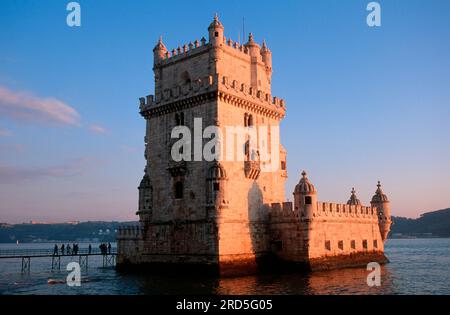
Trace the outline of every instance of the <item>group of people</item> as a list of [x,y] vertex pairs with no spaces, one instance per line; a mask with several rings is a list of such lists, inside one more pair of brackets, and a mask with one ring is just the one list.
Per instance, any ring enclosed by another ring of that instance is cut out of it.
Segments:
[[99,246],[101,253],[101,254],[105,255],[107,254],[111,254],[111,247],[112,249],[111,243],[105,244],[107,243],[103,243],[99,245]]
[[[66,255],[77,255],[79,252],[79,245],[73,242],[72,246],[68,243],[66,247],[63,243],[59,248],[57,244],[56,245],[55,243],[53,255],[59,255],[57,254]],[[111,243],[103,243],[99,245],[100,250],[102,255],[111,254],[111,251],[112,247]],[[87,252],[88,255],[92,254],[92,248],[91,244],[89,244]]]
[[[55,244],[54,249],[54,255],[57,255],[59,252],[60,250],[61,255],[77,255],[79,251],[79,245],[75,243],[73,243],[71,247],[68,243],[66,247],[64,244],[62,244],[59,249],[57,244]],[[90,244],[89,243],[89,248],[88,250],[90,254],[92,248]]]

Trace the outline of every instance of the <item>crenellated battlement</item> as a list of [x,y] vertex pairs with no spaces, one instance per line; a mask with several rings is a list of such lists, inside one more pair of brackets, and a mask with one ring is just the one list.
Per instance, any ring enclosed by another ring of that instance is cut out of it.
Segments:
[[160,65],[165,65],[169,63],[175,62],[187,57],[189,57],[195,54],[201,53],[209,49],[210,47],[203,36],[200,41],[197,38],[193,43],[192,41],[187,44],[183,44],[182,46],[178,46],[176,49],[168,50],[164,53],[163,58],[156,61],[155,62]]
[[220,87],[224,87],[227,90],[233,91],[235,95],[246,98],[249,97],[253,99],[271,106],[274,106],[279,109],[285,110],[285,101],[282,99],[275,96],[273,98],[270,93],[257,89],[246,84],[230,78],[227,76],[221,76]]
[[270,217],[272,222],[277,221],[299,221],[300,219],[300,211],[296,210],[293,210],[293,203],[291,202],[284,202],[282,203],[273,203],[269,205],[267,205],[269,208]]
[[[195,54],[202,53],[207,50],[213,48],[208,41],[203,36],[200,41],[197,39],[193,42],[191,41],[187,44],[182,45],[172,49],[165,52],[162,59],[158,60],[158,65],[165,65],[169,63],[175,62],[187,57],[189,57]],[[245,45],[224,36],[223,39],[223,45],[220,46],[220,48],[225,50],[232,49],[236,53],[242,58],[247,58],[249,61],[251,56],[250,51]],[[264,60],[262,56],[261,49],[260,53],[255,56],[258,62],[264,63]]]
[[[220,90],[230,92],[228,96],[219,93],[219,97],[224,100],[228,100],[241,106],[244,106],[244,100],[253,104],[259,104],[264,106],[262,111],[273,111],[277,112],[279,116],[283,117],[286,109],[284,100],[263,91],[255,89],[247,84],[231,79],[227,76],[210,76],[198,78],[184,84],[180,84],[170,88],[164,89],[160,95],[159,99],[153,95],[149,95],[139,98],[139,107],[141,112],[163,105],[183,99],[189,98],[210,91]],[[232,100],[233,97],[239,97],[240,99]]]
[[144,97],[139,98],[140,103],[139,106],[141,112],[142,112],[156,106],[162,105],[168,103],[184,98],[186,98],[207,92],[217,88],[217,80],[214,80],[214,76],[205,76],[207,77],[199,78],[195,79],[190,82],[183,84],[177,85],[169,89],[169,88],[163,90],[159,99],[153,95],[147,95],[144,99]]
[[334,217],[340,217],[361,219],[362,218],[370,219],[374,219],[378,220],[377,208],[359,205],[354,205],[342,204],[323,202],[317,202],[317,211],[313,212],[313,216],[318,217],[325,217],[329,216]]
[[140,226],[134,225],[132,226],[125,226],[119,227],[118,231],[117,232],[117,238],[118,240],[122,240],[131,239],[131,240],[143,238],[142,237],[143,232]]
[[[363,219],[377,221],[381,218],[375,207],[356,205],[341,204],[324,202],[317,202],[317,206],[316,211],[313,212],[313,218],[319,219],[324,218],[332,218],[350,220],[359,220]],[[285,202],[283,203],[273,203],[269,205],[270,209],[271,218],[276,220],[283,219],[291,219],[296,218],[300,219],[304,218],[304,213],[300,210],[294,210],[292,202]]]

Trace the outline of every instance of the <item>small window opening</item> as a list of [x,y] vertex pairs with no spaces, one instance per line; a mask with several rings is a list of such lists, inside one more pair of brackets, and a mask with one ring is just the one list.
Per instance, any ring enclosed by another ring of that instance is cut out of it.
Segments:
[[363,248],[363,249],[367,249],[368,247],[367,240],[363,240],[362,244]]
[[305,196],[305,204],[310,205],[312,204],[312,200],[311,196]]
[[180,181],[179,181],[175,183],[175,199],[182,199],[183,197],[183,183]]

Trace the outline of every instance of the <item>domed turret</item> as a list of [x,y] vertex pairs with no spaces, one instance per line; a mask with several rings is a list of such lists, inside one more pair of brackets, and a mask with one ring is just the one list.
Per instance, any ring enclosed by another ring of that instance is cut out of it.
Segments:
[[383,241],[386,240],[388,233],[389,233],[391,224],[390,205],[389,201],[386,195],[382,192],[380,181],[378,181],[377,188],[375,194],[372,198],[371,202],[371,206],[377,208],[377,212],[378,214],[380,231]]
[[299,182],[295,187],[294,194],[294,201],[295,209],[300,211],[306,219],[311,219],[314,215],[314,213],[317,209],[317,199],[316,190],[314,186],[307,177],[307,174],[304,170],[302,173],[302,177]]
[[158,41],[158,42],[154,48],[153,50],[154,56],[154,64],[156,64],[165,59],[166,57],[167,49],[162,40],[162,36],[161,36]]
[[256,57],[257,56],[261,54],[260,50],[260,46],[254,41],[252,33],[249,33],[249,37],[248,42],[244,45],[249,51],[250,56]]
[[214,164],[208,171],[207,179],[214,180],[221,180],[226,179],[226,173],[223,167],[219,164]]
[[219,21],[217,13],[216,13],[212,22],[209,26],[208,28],[209,34],[209,42],[214,46],[219,46],[223,44],[223,40],[224,28],[221,22]]
[[379,180],[377,186],[377,189],[374,196],[373,195],[371,203],[378,203],[389,202],[388,198],[387,197],[383,192],[381,189],[381,185]]
[[[207,178],[207,202],[208,206],[221,207],[225,207],[228,203],[226,196],[226,182],[227,178],[225,170],[220,163],[216,163],[208,169]],[[218,213],[210,213],[210,215],[218,215]]]
[[357,198],[355,189],[353,187],[352,189],[350,198],[347,202],[347,205],[361,205],[361,203],[359,199]]
[[315,193],[316,191],[314,185],[310,183],[308,178],[307,177],[307,173],[304,171],[301,173],[302,177],[299,182],[295,187],[295,192],[306,194]]

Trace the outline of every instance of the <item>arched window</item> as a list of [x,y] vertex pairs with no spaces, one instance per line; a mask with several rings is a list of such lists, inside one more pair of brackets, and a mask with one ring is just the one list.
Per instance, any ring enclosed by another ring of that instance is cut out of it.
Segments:
[[305,204],[307,205],[311,205],[312,204],[312,200],[311,196],[305,196]]
[[174,186],[175,195],[175,199],[182,199],[183,197],[183,185],[182,181],[177,181]]
[[253,116],[250,114],[248,117],[248,127],[252,127],[253,125]]
[[176,126],[180,126],[184,125],[184,113],[182,112],[180,113],[176,113],[175,116],[175,122]]

